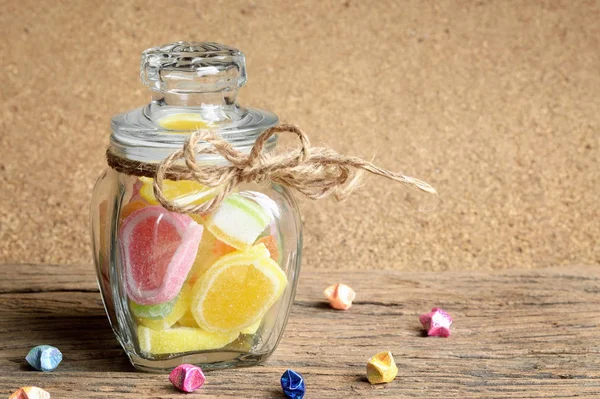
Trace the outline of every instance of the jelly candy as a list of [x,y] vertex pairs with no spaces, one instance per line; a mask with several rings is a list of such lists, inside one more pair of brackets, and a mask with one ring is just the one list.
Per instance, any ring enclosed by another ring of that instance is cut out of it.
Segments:
[[179,292],[193,264],[203,232],[203,228],[188,216],[168,211],[160,206],[148,206],[133,212],[124,222],[119,233],[121,249],[123,256],[124,276],[127,292],[131,300],[142,305],[153,305],[167,302],[175,298]]
[[140,348],[143,352],[156,355],[215,349],[223,347],[236,339],[239,334],[238,332],[228,333],[214,332],[210,332],[197,328],[183,327],[179,327],[162,330],[156,330],[140,325],[138,328],[138,337]]
[[263,319],[259,319],[258,321],[248,327],[245,328],[240,331],[242,333],[240,334],[254,335],[258,330],[261,324],[262,320]]
[[126,219],[132,213],[147,206],[148,205],[141,201],[133,201],[128,203],[121,208],[120,217],[120,221],[122,224],[122,221]]
[[189,327],[193,327],[198,328],[198,325],[195,320],[191,312],[188,310],[177,322],[179,325]]
[[145,318],[154,320],[163,318],[171,313],[176,302],[177,302],[177,298],[167,302],[163,303],[154,305],[141,305],[136,303],[132,301],[129,302],[132,313],[136,316],[141,318]]
[[277,242],[274,236],[270,235],[261,238],[256,241],[256,244],[260,244],[260,243],[264,244],[269,251],[270,252],[270,256],[274,261],[279,262],[279,258],[280,256]]
[[174,386],[181,391],[190,393],[195,391],[203,385],[205,381],[205,377],[201,368],[197,366],[189,364],[181,364],[173,369],[169,375],[169,379]]
[[394,380],[398,372],[398,368],[390,351],[378,353],[369,359],[367,366],[367,379],[372,384],[388,383]]
[[181,131],[187,131],[189,132],[200,129],[205,129],[210,127],[210,123],[202,119],[201,115],[192,113],[179,113],[168,115],[163,117],[158,121],[159,125],[165,129],[177,131],[180,131],[175,133],[181,134]]
[[[188,311],[178,320],[178,324],[182,326],[193,327],[198,328],[198,325],[190,311]],[[261,324],[262,318],[256,322],[248,327],[245,328],[240,331],[241,334],[254,335],[258,330]]]
[[[213,249],[217,241],[213,234],[208,229],[204,229],[194,263],[188,277],[188,282],[193,283],[206,272],[211,265],[219,258],[214,252]],[[191,216],[197,223],[202,224],[204,220],[200,216],[192,214]]]
[[[190,205],[188,204],[198,205],[208,201],[216,196],[220,189],[217,187],[213,188],[206,186],[194,181],[186,180],[173,181],[165,179],[163,182],[162,191],[165,197],[169,200],[174,202],[178,205]],[[155,205],[160,204],[154,195],[153,186],[153,179],[144,177],[139,177],[143,184],[139,193],[142,198],[150,204]]]
[[26,357],[26,361],[35,369],[39,371],[53,371],[59,364],[62,360],[62,353],[55,347],[48,345],[40,345],[31,349]]
[[229,253],[236,251],[236,248],[229,245],[219,240],[215,240],[215,242],[212,250],[214,255],[217,259]]
[[[137,322],[152,329],[159,330],[163,330],[172,327],[185,313],[189,308],[191,301],[191,287],[187,284],[184,285],[170,312],[166,313],[162,318],[155,319],[142,317],[138,317]],[[152,306],[160,306],[158,305],[149,305]]]
[[40,388],[33,386],[24,387],[20,388],[12,394],[10,396],[8,399],[50,399],[50,394],[46,391]]
[[243,251],[236,251],[222,257],[194,284],[192,304],[190,310],[199,326],[209,331],[238,332],[252,325],[261,319],[268,310],[279,298],[287,285],[287,277],[276,262],[269,257],[269,253],[263,243]]
[[237,193],[233,193],[225,198],[217,210],[208,217],[205,223],[206,228],[210,230],[215,236],[218,239],[229,245],[238,249],[246,249],[254,243],[260,234],[270,222],[270,217],[261,206]]
[[288,368],[283,374],[280,380],[283,391],[286,396],[291,399],[302,399],[305,394],[305,383],[302,375]]
[[452,318],[448,313],[441,309],[437,308],[433,308],[431,313],[425,314],[420,315],[420,321],[423,326],[427,331],[427,335],[429,336],[450,337],[450,327],[452,323]]
[[354,299],[356,294],[352,288],[344,284],[335,284],[330,286],[324,290],[324,295],[329,301],[331,307],[335,309],[342,310],[346,310],[350,308]]

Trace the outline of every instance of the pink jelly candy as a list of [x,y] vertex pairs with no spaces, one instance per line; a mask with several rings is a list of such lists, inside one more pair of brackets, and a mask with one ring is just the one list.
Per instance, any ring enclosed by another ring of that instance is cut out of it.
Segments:
[[189,216],[168,211],[160,206],[148,206],[131,213],[123,222],[119,234],[123,262],[125,283],[128,295],[134,302],[144,305],[153,305],[173,300],[178,294],[194,262],[202,235],[203,227],[197,223]]
[[433,308],[431,313],[424,314],[420,315],[420,321],[423,326],[427,331],[427,336],[433,336],[446,337],[450,336],[450,326],[452,323],[452,319],[450,315],[442,309],[438,308]]
[[201,387],[206,380],[201,368],[190,364],[182,364],[173,369],[169,375],[169,379],[176,388],[182,391],[190,393]]

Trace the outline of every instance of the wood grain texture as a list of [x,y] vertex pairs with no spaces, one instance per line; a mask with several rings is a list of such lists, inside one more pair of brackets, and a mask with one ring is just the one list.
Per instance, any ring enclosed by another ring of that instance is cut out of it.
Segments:
[[[200,394],[205,398],[282,398],[278,379],[287,367],[300,372],[306,377],[307,398],[393,397],[398,398],[541,398],[600,397],[600,267],[580,267],[495,273],[405,273],[393,271],[328,272],[311,270],[303,271],[297,297],[284,339],[275,354],[263,365],[246,369],[207,372],[207,385]],[[166,376],[134,371],[114,337],[104,314],[91,266],[80,266],[0,265],[0,363],[0,396],[7,396],[21,385],[35,385],[45,388],[56,398],[176,398],[183,397],[172,388]],[[366,360],[374,353],[388,349],[393,352],[399,367],[399,375],[392,384],[371,387],[364,377]],[[443,307],[454,316],[453,335],[447,339],[423,337],[417,316],[434,306]],[[31,346],[50,343],[63,350],[64,360],[54,373],[41,373],[29,370],[24,358]],[[345,312],[331,310],[322,299],[322,288],[334,282],[346,282],[358,292],[354,307]]]

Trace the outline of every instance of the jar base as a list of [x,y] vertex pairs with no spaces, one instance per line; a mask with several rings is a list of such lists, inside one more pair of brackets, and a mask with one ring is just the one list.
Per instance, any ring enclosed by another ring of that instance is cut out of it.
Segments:
[[128,354],[131,363],[136,369],[147,372],[156,373],[168,373],[174,368],[181,364],[192,364],[200,367],[205,371],[239,367],[250,367],[265,361],[272,353],[254,354],[239,352],[221,352],[210,352],[191,354],[185,354],[165,359],[146,359],[134,354]]

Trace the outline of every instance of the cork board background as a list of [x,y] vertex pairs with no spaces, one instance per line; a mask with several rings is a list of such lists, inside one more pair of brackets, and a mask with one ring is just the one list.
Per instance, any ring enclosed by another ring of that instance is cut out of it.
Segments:
[[423,211],[423,199],[381,179],[370,178],[360,192],[346,202],[300,200],[305,226],[304,266],[324,268],[381,268],[411,270],[478,269],[600,263],[600,1],[272,1],[69,1],[3,0],[0,15],[2,67],[0,134],[0,262],[73,264],[91,262],[88,227],[88,205],[94,181],[103,169],[111,115],[145,104],[150,98],[138,78],[139,55],[144,48],[177,40],[218,41],[240,48],[247,56],[249,81],[240,94],[240,103],[276,112],[283,121],[297,123],[308,131],[314,144],[326,144],[342,152],[374,158],[379,165],[424,179],[439,189],[441,201],[435,209]]

